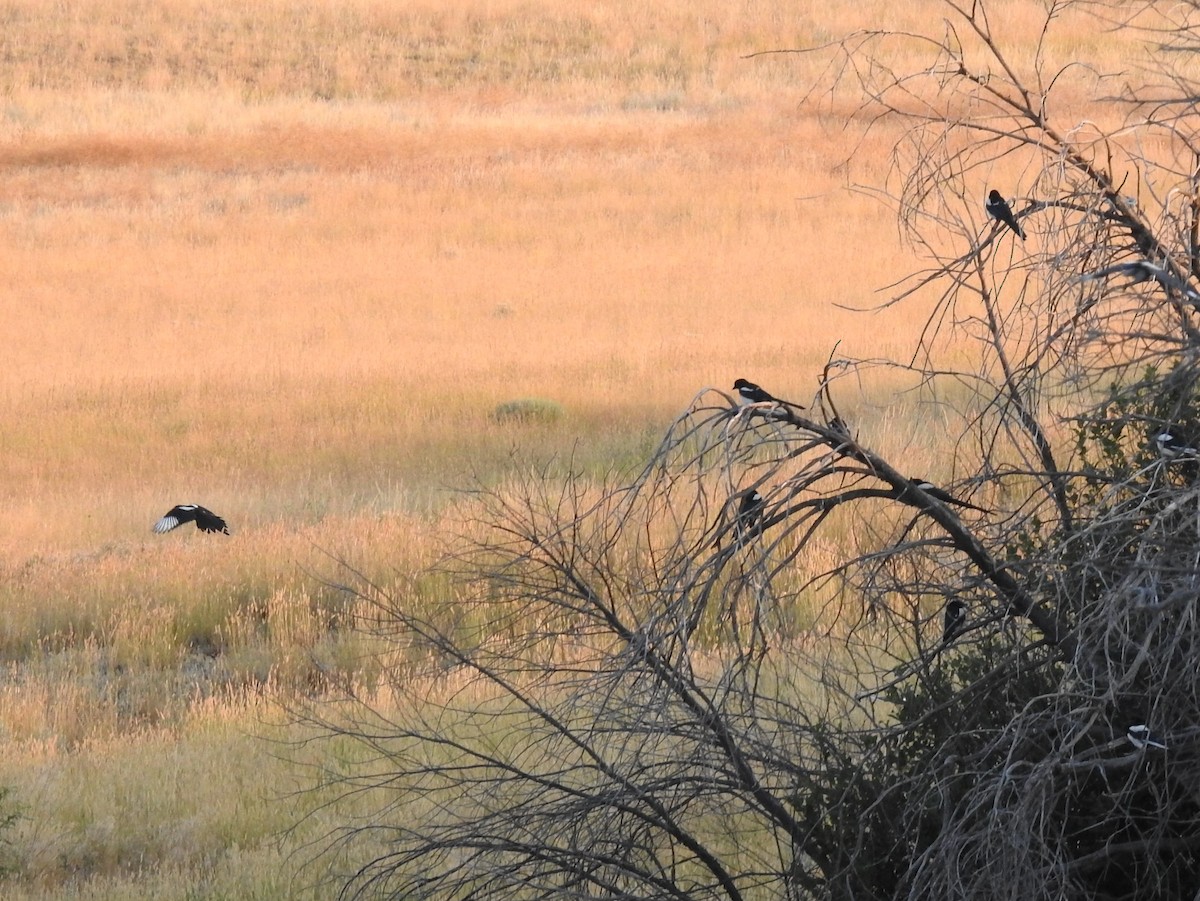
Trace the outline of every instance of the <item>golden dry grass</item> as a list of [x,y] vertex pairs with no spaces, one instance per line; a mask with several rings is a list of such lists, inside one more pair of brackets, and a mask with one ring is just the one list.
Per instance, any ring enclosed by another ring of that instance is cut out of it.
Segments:
[[[836,341],[850,355],[903,356],[922,325],[921,313],[850,314],[914,264],[883,207],[847,185],[877,181],[900,135],[880,128],[859,144],[848,96],[802,106],[824,73],[819,56],[742,57],[756,50],[813,45],[859,27],[929,28],[937,3],[682,2],[606,4],[345,0],[227,4],[213,0],[11,1],[0,10],[0,312],[6,347],[0,374],[0,661],[0,778],[24,809],[3,894],[13,898],[323,897],[292,876],[298,849],[337,819],[331,809],[296,833],[282,832],[320,798],[291,796],[304,774],[271,754],[278,700],[321,693],[331,681],[369,679],[375,647],[346,629],[355,607],[313,575],[336,576],[339,558],[418,603],[433,602],[444,585],[412,579],[459,520],[451,486],[500,481],[526,461],[560,456],[595,474],[636,462],[698,390],[745,375],[803,401]],[[846,385],[842,401],[868,440],[935,471],[951,462],[934,429],[901,428],[912,408],[885,383]],[[234,536],[150,535],[148,526],[174,502],[202,502],[229,518]],[[999,5],[1018,65],[1029,65],[1041,4],[1019,0]],[[558,422],[496,422],[496,405],[532,396],[562,405]],[[1122,36],[1087,47],[1054,46],[1120,64]]]

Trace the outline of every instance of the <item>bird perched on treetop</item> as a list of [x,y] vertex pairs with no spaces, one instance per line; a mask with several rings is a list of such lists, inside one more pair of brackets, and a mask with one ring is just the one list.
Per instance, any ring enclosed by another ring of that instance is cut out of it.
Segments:
[[1101,280],[1111,275],[1122,275],[1130,278],[1129,286],[1143,283],[1152,280],[1157,281],[1168,294],[1176,290],[1190,301],[1200,303],[1200,292],[1191,286],[1184,280],[1166,269],[1143,260],[1137,260],[1113,265],[1079,276],[1077,282]]
[[777,398],[758,385],[743,378],[738,378],[734,383],[733,388],[737,395],[741,404],[767,403],[775,403],[801,410],[805,409],[803,406]]
[[154,524],[153,531],[161,534],[172,530],[188,522],[195,522],[198,529],[204,532],[220,532],[226,534],[230,534],[225,521],[208,509],[195,504],[182,504],[174,507]]
[[1009,205],[997,190],[992,189],[989,193],[985,206],[986,213],[997,221],[1006,225],[1010,228],[1024,241],[1025,235]]
[[946,605],[944,615],[943,644],[948,643],[961,632],[967,621],[967,605],[959,599],[952,599]]
[[[986,514],[992,511],[956,498],[944,490],[923,479],[910,476],[909,481],[918,489],[941,502],[948,505],[974,510]],[[901,491],[901,496],[906,492]]]

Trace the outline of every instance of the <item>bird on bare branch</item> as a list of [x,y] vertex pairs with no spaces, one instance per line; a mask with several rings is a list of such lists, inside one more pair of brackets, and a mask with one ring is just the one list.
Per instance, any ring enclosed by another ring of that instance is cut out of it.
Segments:
[[985,209],[989,216],[1013,230],[1021,240],[1025,241],[1025,235],[1008,203],[998,191],[993,189],[989,193],[988,198],[985,204]]
[[968,607],[964,602],[958,599],[952,599],[946,605],[943,617],[943,644],[947,644],[960,634],[966,624],[968,616]]
[[1127,286],[1137,285],[1151,280],[1157,281],[1167,293],[1178,292],[1190,301],[1200,303],[1200,292],[1166,269],[1143,260],[1137,260],[1108,266],[1080,276],[1077,281],[1081,282],[1105,279],[1111,275],[1120,275],[1130,277]]
[[[923,479],[910,476],[909,480],[914,487],[944,504],[972,510],[986,514],[991,512],[990,510],[956,498],[944,490]],[[898,497],[902,499],[908,489],[900,491]]]
[[1184,459],[1196,459],[1200,452],[1193,444],[1180,435],[1178,431],[1172,428],[1165,428],[1154,434],[1154,440],[1161,458],[1168,462]]
[[1144,724],[1130,725],[1127,731],[1127,738],[1133,746],[1140,751],[1149,748],[1161,750],[1167,750],[1167,745]]
[[774,403],[802,411],[804,406],[775,397],[760,386],[743,378],[739,378],[734,382],[733,389],[737,393],[740,404],[745,405],[764,403]]
[[765,499],[758,490],[751,490],[743,495],[739,504],[735,529],[740,540],[744,540],[753,535],[761,532],[762,523],[765,507]]

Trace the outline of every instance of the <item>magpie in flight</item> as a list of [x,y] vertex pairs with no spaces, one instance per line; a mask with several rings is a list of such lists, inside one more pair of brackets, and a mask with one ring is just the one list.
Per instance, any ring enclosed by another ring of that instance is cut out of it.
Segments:
[[1025,234],[1017,221],[1009,205],[997,190],[993,189],[989,193],[985,206],[985,210],[989,216],[1012,229],[1024,242]]
[[1092,281],[1104,279],[1111,275],[1120,275],[1129,277],[1128,287],[1152,280],[1157,281],[1168,294],[1179,292],[1189,301],[1200,303],[1200,292],[1166,269],[1142,260],[1111,265],[1080,276],[1077,281]]
[[1141,750],[1148,748],[1167,750],[1167,745],[1157,736],[1152,733],[1148,726],[1141,724],[1129,726],[1127,733],[1127,738],[1136,749]]
[[758,490],[751,490],[743,495],[739,504],[735,527],[739,540],[760,531],[765,508],[765,499]]
[[[909,479],[913,486],[944,504],[972,510],[986,514],[992,511],[956,498],[944,490],[923,479],[911,477]],[[904,494],[903,489],[900,494]]]
[[198,529],[204,532],[220,532],[226,534],[230,534],[225,520],[206,508],[195,504],[182,504],[174,507],[154,524],[153,531],[160,534],[168,532],[188,522],[195,522]]
[[1184,458],[1194,459],[1200,456],[1200,452],[1171,428],[1165,428],[1153,435],[1160,457],[1165,461],[1172,461]]
[[953,599],[945,606],[943,621],[943,644],[947,644],[961,632],[967,621],[967,605],[959,599]]
[[734,383],[733,388],[737,395],[741,404],[769,403],[775,403],[801,410],[805,409],[803,406],[777,398],[758,385],[743,378],[738,378]]

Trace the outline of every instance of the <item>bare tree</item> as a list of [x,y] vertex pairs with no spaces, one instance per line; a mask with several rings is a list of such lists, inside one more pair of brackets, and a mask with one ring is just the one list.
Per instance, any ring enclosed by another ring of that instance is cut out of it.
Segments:
[[[1158,9],[1090,4],[1089,12],[1133,15],[1148,40],[1145,67],[1108,75],[1077,61],[1055,67],[1049,49],[1057,22],[1080,7],[1050,2],[1032,62],[1015,63],[983,3],[949,3],[938,35],[856,34],[830,48],[837,89],[860,91],[866,120],[900,119],[910,125],[880,195],[894,203],[905,234],[930,265],[896,285],[892,302],[936,298],[922,341],[904,367],[933,395],[961,398],[942,407],[962,479],[938,488],[863,445],[836,405],[842,376],[869,377],[872,362],[830,359],[811,410],[709,390],[698,394],[637,477],[597,482],[571,472],[532,472],[521,485],[479,493],[469,537],[442,569],[456,577],[453,603],[442,608],[363,586],[376,629],[400,652],[380,679],[401,703],[311,711],[333,739],[362,749],[362,763],[330,774],[337,785],[382,799],[365,822],[349,821],[339,840],[371,853],[344,881],[344,897],[465,898],[1200,898],[1200,675],[1196,662],[1200,584],[1200,407],[1196,404],[1200,201],[1199,91],[1186,74],[1199,36],[1193,3]],[[1084,83],[1124,120],[1109,128],[1055,120],[1058,92]],[[1017,160],[1024,187],[1000,186],[1018,227],[986,217],[987,176]],[[894,41],[927,51],[911,75],[884,63]],[[978,350],[967,367],[945,348],[967,338]]]

